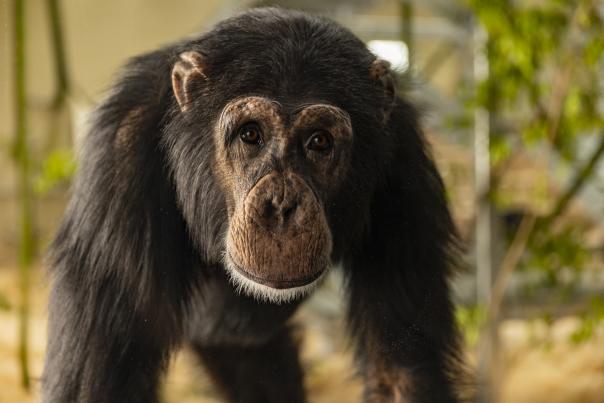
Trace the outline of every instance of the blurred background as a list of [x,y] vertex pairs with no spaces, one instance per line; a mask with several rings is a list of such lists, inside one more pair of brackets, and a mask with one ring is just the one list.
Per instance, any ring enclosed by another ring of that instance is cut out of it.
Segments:
[[[44,270],[44,253],[60,220],[76,165],[73,151],[82,135],[88,112],[102,97],[122,64],[130,57],[186,36],[210,29],[214,23],[249,7],[269,4],[306,10],[333,18],[356,33],[379,56],[390,61],[400,78],[401,88],[425,110],[424,124],[446,184],[454,215],[468,248],[463,269],[454,281],[458,320],[465,337],[465,350],[483,402],[604,403],[604,99],[604,2],[600,0],[285,0],[281,1],[157,0],[0,0],[0,402],[32,402],[37,400],[46,338],[46,301],[49,283]],[[323,288],[304,306],[295,319],[303,329],[302,348],[310,402],[360,402],[361,385],[354,372],[342,321],[343,304],[338,271],[333,272]],[[163,402],[219,402],[219,397],[186,348],[173,361],[162,390]]]

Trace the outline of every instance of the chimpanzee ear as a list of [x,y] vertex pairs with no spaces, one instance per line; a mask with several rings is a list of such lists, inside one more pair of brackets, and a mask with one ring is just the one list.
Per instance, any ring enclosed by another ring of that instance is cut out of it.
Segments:
[[188,51],[180,54],[179,59],[175,64],[172,70],[172,86],[175,97],[182,111],[186,111],[190,105],[193,99],[192,95],[196,84],[199,85],[200,81],[205,81],[208,77],[208,72],[209,68],[207,60],[207,56],[195,51]]
[[369,75],[372,80],[384,90],[384,101],[382,106],[383,116],[383,122],[385,123],[389,118],[395,103],[396,97],[396,85],[394,77],[390,69],[390,64],[388,61],[381,59],[375,59],[372,63],[369,70]]

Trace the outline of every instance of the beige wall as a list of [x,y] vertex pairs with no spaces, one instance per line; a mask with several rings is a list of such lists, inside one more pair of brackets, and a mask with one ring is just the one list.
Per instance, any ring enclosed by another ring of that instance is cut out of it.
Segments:
[[[97,99],[108,86],[112,76],[127,58],[181,37],[205,29],[218,19],[231,14],[245,3],[239,1],[193,0],[66,0],[61,2],[67,59],[71,77],[77,89],[84,95],[93,100]],[[28,96],[35,109],[40,108],[51,99],[54,89],[52,56],[46,2],[41,0],[25,1],[27,21],[27,76]],[[13,130],[12,79],[12,57],[13,1],[0,0],[0,141],[5,144]]]

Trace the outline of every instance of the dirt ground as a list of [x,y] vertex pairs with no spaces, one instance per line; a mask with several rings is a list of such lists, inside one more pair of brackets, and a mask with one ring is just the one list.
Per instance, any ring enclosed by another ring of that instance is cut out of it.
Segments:
[[[509,320],[503,323],[500,329],[500,337],[502,342],[500,388],[500,401],[506,403],[604,403],[604,333],[601,328],[591,340],[578,345],[569,342],[569,334],[579,325],[576,318],[569,317],[558,320],[548,328],[527,321]],[[331,300],[333,293],[322,291],[301,310],[296,320],[304,327],[302,352],[310,403],[360,402],[361,385],[355,375],[350,356],[345,346],[338,305]],[[47,280],[37,270],[33,277],[31,334],[31,372],[34,378],[33,391],[28,394],[20,386],[18,378],[19,370],[17,358],[17,323],[16,307],[12,305],[8,310],[0,310],[0,403],[26,403],[38,401],[38,378],[42,370],[46,331],[46,314]],[[222,401],[193,357],[185,347],[173,360],[162,389],[163,402],[168,403],[213,403]],[[0,267],[0,293],[13,305],[18,301],[16,269]]]

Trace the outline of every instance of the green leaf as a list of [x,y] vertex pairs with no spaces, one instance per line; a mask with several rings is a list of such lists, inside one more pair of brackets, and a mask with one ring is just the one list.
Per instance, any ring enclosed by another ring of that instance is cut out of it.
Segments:
[[7,298],[2,294],[0,294],[0,311],[7,311],[11,309],[11,306]]
[[59,184],[69,181],[74,175],[76,166],[72,150],[60,149],[52,152],[43,163],[40,174],[34,183],[34,188],[37,193],[42,194],[46,193]]

